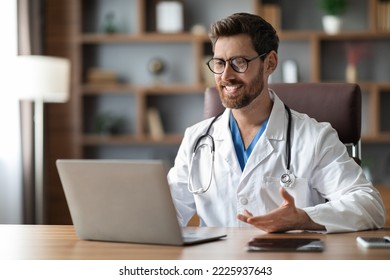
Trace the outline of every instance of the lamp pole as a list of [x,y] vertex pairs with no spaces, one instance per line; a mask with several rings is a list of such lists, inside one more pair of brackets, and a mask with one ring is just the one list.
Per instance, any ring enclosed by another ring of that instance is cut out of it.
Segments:
[[35,224],[43,224],[44,220],[44,198],[43,200],[44,192],[44,129],[44,103],[42,99],[35,99],[34,102],[34,172],[35,184],[34,188],[35,198]]
[[45,179],[44,172],[44,103],[62,103],[67,101],[69,97],[70,67],[70,62],[68,59],[55,57],[31,55],[29,56],[18,56],[13,65],[13,76],[16,94],[20,100],[30,100],[34,102],[34,163],[34,190],[31,191],[34,195],[34,219],[36,224],[44,224],[45,196],[44,183]]

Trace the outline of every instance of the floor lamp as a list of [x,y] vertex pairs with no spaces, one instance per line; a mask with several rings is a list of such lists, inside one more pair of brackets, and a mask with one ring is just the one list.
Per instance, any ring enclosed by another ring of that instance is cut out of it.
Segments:
[[62,103],[67,101],[69,97],[70,79],[70,61],[67,59],[54,57],[33,55],[27,55],[25,56],[19,56],[16,58],[14,79],[15,78],[16,93],[19,99],[24,100],[30,100],[34,102],[34,169],[35,181],[34,185],[35,221],[38,225],[44,223],[44,154],[44,103]]

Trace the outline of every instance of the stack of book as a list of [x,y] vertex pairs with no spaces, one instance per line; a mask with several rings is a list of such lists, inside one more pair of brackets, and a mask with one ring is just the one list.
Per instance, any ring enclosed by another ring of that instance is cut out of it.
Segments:
[[118,79],[117,75],[114,71],[96,68],[92,68],[88,70],[87,79],[88,83],[94,85],[107,85],[116,84],[118,83]]
[[377,3],[377,29],[381,31],[390,31],[390,0],[378,0]]

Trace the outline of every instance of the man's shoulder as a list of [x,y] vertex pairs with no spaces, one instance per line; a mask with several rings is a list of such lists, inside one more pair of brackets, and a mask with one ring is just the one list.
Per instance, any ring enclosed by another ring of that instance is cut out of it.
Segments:
[[185,134],[193,136],[194,135],[198,135],[205,134],[207,129],[210,125],[214,117],[211,117],[197,122],[193,124],[186,128],[186,130]]
[[295,122],[295,125],[299,126],[303,126],[307,128],[318,129],[324,129],[330,126],[331,126],[329,122],[321,122],[310,116],[305,113],[303,113],[293,110],[291,110],[293,119],[293,122]]
[[304,113],[296,112],[297,111],[292,111],[294,134],[301,139],[309,139],[314,143],[317,141],[322,141],[319,139],[324,139],[324,137],[332,141],[338,140],[337,131],[333,128],[329,122],[320,122]]

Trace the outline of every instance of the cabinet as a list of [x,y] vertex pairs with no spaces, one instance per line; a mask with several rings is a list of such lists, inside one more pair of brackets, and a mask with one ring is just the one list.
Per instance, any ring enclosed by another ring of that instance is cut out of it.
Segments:
[[[239,10],[254,11],[258,9],[257,2],[252,0],[236,1],[215,0],[211,1],[182,1],[185,15],[185,23],[183,33],[163,34],[155,31],[154,5],[159,1],[133,0],[83,0],[78,2],[78,29],[76,33],[76,49],[78,53],[78,72],[77,91],[80,123],[78,129],[80,133],[80,157],[89,158],[164,158],[171,164],[175,156],[185,128],[203,118],[203,94],[205,87],[205,74],[212,78],[212,74],[205,71],[205,57],[212,55],[210,44],[206,32],[194,34],[192,28],[201,25],[205,31],[213,21]],[[97,69],[115,74],[116,83],[90,83],[90,69]],[[152,135],[148,118],[151,109],[156,109],[164,131],[163,137]],[[163,63],[165,70],[157,77],[148,71],[148,66],[155,58]],[[111,128],[104,129],[104,124],[113,120],[122,124],[113,134]],[[114,25],[115,32],[107,33],[107,24]]]
[[[337,35],[324,34],[321,24],[322,13],[317,2],[310,0],[291,1],[285,0],[275,1],[245,0],[241,1],[227,0],[182,0],[185,17],[183,33],[163,34],[155,31],[155,15],[154,8],[157,1],[137,0],[74,0],[77,4],[77,26],[75,43],[77,78],[75,83],[79,123],[77,129],[78,133],[80,158],[162,158],[172,163],[185,128],[203,118],[203,93],[211,74],[205,71],[204,62],[206,57],[212,55],[211,45],[206,34],[192,33],[193,27],[200,25],[207,29],[212,22],[234,12],[242,11],[260,14],[267,18],[271,16],[269,7],[274,7],[273,20],[277,22],[280,39],[280,65],[272,78],[272,82],[283,82],[282,65],[288,59],[297,63],[299,82],[342,82],[346,80],[346,68],[350,52],[362,47],[364,51],[357,64],[357,83],[361,86],[363,94],[363,116],[362,135],[364,164],[370,167],[374,181],[384,184],[390,184],[390,116],[389,109],[390,103],[390,56],[388,52],[390,45],[390,30],[378,29],[378,0],[357,0],[349,6],[345,16],[342,32]],[[163,138],[151,135],[148,119],[151,108],[157,109],[164,132]],[[93,68],[114,73],[117,83],[90,83],[90,73]],[[165,71],[155,78],[148,70],[148,66],[153,59],[159,59],[164,65]],[[104,123],[113,120],[119,127],[104,128]],[[114,33],[108,29],[114,25]]]
[[[346,82],[346,69],[349,62],[356,61],[357,76],[356,81],[362,89],[362,146],[363,166],[369,169],[374,182],[383,184],[390,185],[390,133],[389,126],[390,120],[389,105],[390,68],[388,50],[390,46],[390,27],[381,28],[381,21],[378,13],[382,13],[380,5],[384,1],[370,0],[358,0],[349,5],[347,12],[343,17],[343,25],[341,33],[334,35],[327,35],[322,30],[321,21],[322,13],[318,8],[318,2],[306,0],[297,1],[277,0],[280,15],[279,26],[281,42],[280,47],[280,59],[279,70],[275,73],[273,80],[278,82],[282,81],[281,67],[286,60],[294,60],[298,66],[299,81],[310,82]],[[267,3],[276,1],[264,1],[263,6]]]

